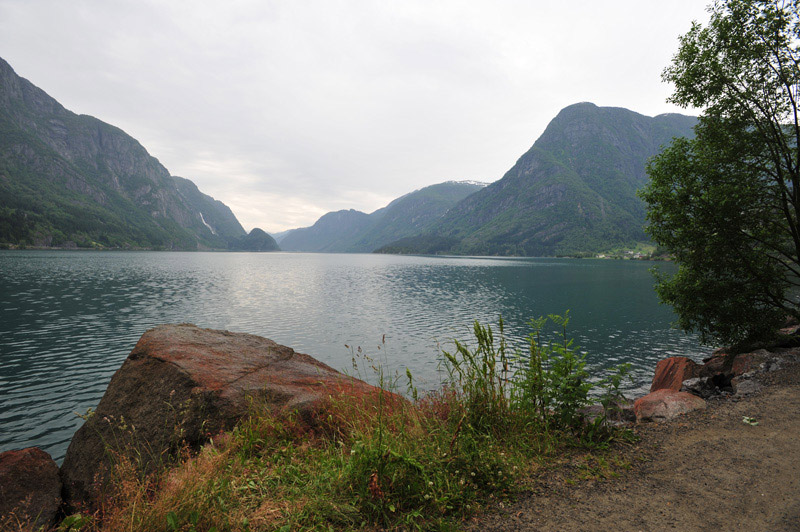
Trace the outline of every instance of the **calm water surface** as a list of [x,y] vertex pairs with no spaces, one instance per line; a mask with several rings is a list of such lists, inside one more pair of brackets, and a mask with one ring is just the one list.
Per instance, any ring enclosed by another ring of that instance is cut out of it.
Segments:
[[75,430],[83,422],[75,414],[96,406],[110,379],[144,331],[158,324],[188,322],[201,326],[262,335],[312,355],[334,367],[351,372],[353,349],[359,347],[393,373],[410,369],[421,387],[434,388],[441,378],[439,346],[449,349],[453,338],[468,339],[473,320],[492,324],[502,314],[512,341],[522,343],[529,318],[571,310],[570,332],[581,349],[587,351],[589,367],[598,372],[625,361],[634,364],[632,394],[648,387],[655,361],[666,356],[683,355],[698,359],[707,354],[694,339],[669,328],[674,316],[669,308],[659,305],[648,269],[653,263],[631,261],[418,257],[375,255],[298,254],[2,251],[0,255],[0,451],[38,445],[60,461]]

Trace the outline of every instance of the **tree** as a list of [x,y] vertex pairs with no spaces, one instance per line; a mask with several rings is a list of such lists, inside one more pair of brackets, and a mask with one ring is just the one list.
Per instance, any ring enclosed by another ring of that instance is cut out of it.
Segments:
[[775,332],[787,315],[799,318],[800,256],[800,127],[797,101],[800,84],[800,20],[797,1],[728,0],[710,5],[710,19],[706,28],[695,22],[689,32],[681,37],[679,49],[662,78],[676,87],[670,101],[682,106],[703,109],[693,139],[677,139],[647,165],[651,183],[639,194],[648,205],[647,231],[656,242],[671,252],[679,268],[674,276],[658,276],[656,288],[662,301],[674,305],[681,329],[699,332],[702,341],[734,344],[761,339]]

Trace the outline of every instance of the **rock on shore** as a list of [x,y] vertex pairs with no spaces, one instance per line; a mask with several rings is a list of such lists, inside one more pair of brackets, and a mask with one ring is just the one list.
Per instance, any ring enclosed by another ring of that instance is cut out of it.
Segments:
[[634,410],[637,422],[650,421],[662,421],[672,419],[679,415],[694,410],[706,408],[706,402],[701,398],[686,392],[675,391],[668,389],[661,389],[647,395],[638,399],[634,403]]
[[49,454],[36,447],[7,451],[0,454],[0,525],[2,518],[14,518],[15,523],[26,524],[32,531],[53,524],[61,503],[61,484],[58,467]]
[[205,329],[188,324],[160,326],[145,332],[122,366],[114,375],[96,411],[76,433],[69,446],[61,470],[66,502],[73,508],[85,505],[92,506],[115,452],[135,453],[145,465],[156,463],[174,453],[183,445],[197,447],[219,432],[231,429],[237,421],[248,413],[254,400],[264,402],[271,408],[296,410],[311,421],[317,408],[331,395],[342,393],[361,395],[378,393],[377,388],[342,374],[309,356],[265,338],[247,334]]
[[685,357],[672,357],[659,361],[656,367],[649,394],[636,400],[633,406],[637,421],[655,421],[668,420],[692,410],[706,408],[705,400],[724,393],[729,394],[746,395],[757,393],[761,386],[749,379],[757,374],[778,367],[786,360],[793,360],[800,357],[800,348],[776,348],[771,350],[763,349],[743,353],[729,352],[725,349],[717,349],[701,366]]
[[700,366],[690,359],[686,357],[669,357],[658,362],[655,369],[655,374],[651,385],[650,392],[665,389],[676,391],[680,391],[681,387],[683,381],[697,376]]

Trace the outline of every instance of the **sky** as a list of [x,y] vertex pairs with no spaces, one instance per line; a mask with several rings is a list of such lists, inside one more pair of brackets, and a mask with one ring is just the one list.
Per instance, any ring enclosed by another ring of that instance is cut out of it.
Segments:
[[670,112],[697,113],[666,103],[672,88],[660,78],[678,47],[678,37],[688,31],[693,20],[707,22],[706,1],[690,0],[472,1],[229,0],[225,1],[141,0],[0,0],[0,55],[19,73],[76,113],[91,115],[122,129],[135,138],[173,174],[192,179],[202,191],[229,205],[247,231],[257,226],[271,233],[312,224],[325,212],[352,208],[370,213],[412,190],[449,180],[497,181],[525,153],[561,108],[587,100],[601,106],[624,107],[649,116]]

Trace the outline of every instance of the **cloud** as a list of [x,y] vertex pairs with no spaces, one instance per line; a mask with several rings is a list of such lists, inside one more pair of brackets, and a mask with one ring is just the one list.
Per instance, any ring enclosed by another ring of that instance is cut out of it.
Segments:
[[0,4],[0,51],[16,70],[76,112],[90,114],[120,127],[136,138],[174,174],[193,179],[202,190],[229,204],[246,227],[258,226],[274,231],[313,223],[322,212],[350,207],[369,212],[413,189],[450,179],[498,180],[564,106],[580,101],[626,107],[647,115],[676,110],[663,102],[671,89],[660,82],[660,74],[677,48],[677,36],[688,30],[692,19],[705,19],[702,5],[694,0],[655,3],[628,0],[610,3],[579,0],[563,4],[513,1],[477,2],[236,1],[232,2],[134,1],[101,2],[44,0],[29,2],[9,0]]

